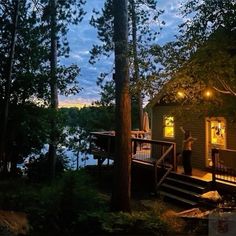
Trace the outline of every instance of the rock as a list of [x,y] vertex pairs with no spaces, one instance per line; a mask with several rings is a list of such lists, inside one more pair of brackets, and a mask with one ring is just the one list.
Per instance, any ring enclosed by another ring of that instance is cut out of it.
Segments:
[[215,202],[221,201],[222,199],[222,198],[218,192],[216,191],[211,191],[207,192],[201,195],[201,198],[204,199],[209,200]]
[[194,208],[190,209],[177,213],[177,216],[187,218],[203,218],[209,215],[210,211],[204,211],[204,212],[202,211],[198,208]]
[[29,229],[29,225],[27,217],[28,216],[24,213],[20,212],[8,211],[4,211],[0,210],[0,235],[3,236],[10,236],[21,235],[25,235],[28,233]]

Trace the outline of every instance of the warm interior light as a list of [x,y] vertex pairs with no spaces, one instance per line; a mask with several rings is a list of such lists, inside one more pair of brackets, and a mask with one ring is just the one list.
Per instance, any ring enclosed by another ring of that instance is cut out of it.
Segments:
[[172,116],[164,116],[164,137],[169,138],[174,138],[174,117]]

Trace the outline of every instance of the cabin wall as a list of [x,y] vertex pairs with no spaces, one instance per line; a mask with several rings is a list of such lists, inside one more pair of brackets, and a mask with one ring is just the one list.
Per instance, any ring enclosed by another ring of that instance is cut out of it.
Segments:
[[226,128],[226,145],[227,149],[231,149],[236,150],[236,123],[231,122],[231,120],[229,119],[227,119]]
[[[174,111],[178,110],[178,106],[163,105],[159,105],[152,108],[152,139],[157,140],[176,142],[176,147],[177,153],[182,153],[182,144],[184,135],[180,129],[180,126],[183,126],[185,130],[190,130],[193,137],[197,138],[197,141],[194,142],[192,152],[192,166],[196,168],[204,169],[205,167],[206,138],[205,119],[197,114],[193,114],[191,111],[182,118],[181,119],[173,115],[171,115],[175,117],[174,127],[175,133],[174,138],[164,138],[163,127],[163,118],[164,116],[174,114]],[[181,160],[178,160],[179,164],[181,163]]]

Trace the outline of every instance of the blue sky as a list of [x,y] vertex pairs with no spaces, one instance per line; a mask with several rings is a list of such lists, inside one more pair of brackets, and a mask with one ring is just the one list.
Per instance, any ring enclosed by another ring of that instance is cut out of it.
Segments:
[[[99,88],[96,84],[97,77],[101,72],[105,72],[111,69],[114,62],[110,59],[103,59],[94,65],[89,64],[89,59],[90,55],[89,52],[94,44],[100,43],[98,42],[96,30],[89,23],[92,14],[92,10],[94,9],[100,10],[103,6],[105,0],[87,0],[86,4],[85,9],[87,13],[82,22],[77,26],[71,26],[68,34],[68,38],[70,45],[71,50],[69,58],[61,60],[62,63],[68,65],[73,64],[77,64],[81,69],[81,73],[78,79],[80,86],[84,89],[77,95],[66,97],[60,97],[60,106],[76,106],[78,107],[91,104],[91,102],[99,99]],[[162,15],[160,19],[165,21],[166,23],[162,30],[158,39],[156,43],[162,44],[166,42],[174,40],[174,35],[178,34],[178,25],[182,22],[182,18],[179,13],[180,2],[183,2],[183,0],[158,0],[158,7],[166,12]]]

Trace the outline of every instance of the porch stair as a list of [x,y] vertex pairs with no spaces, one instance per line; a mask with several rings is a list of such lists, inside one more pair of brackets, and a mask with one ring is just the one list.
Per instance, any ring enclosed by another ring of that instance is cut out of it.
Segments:
[[174,172],[171,172],[166,178],[158,190],[159,195],[165,200],[170,201],[186,206],[194,207],[198,205],[199,204],[201,199],[200,195],[208,191],[209,191],[211,186],[209,181],[206,181],[181,174],[178,174]]

